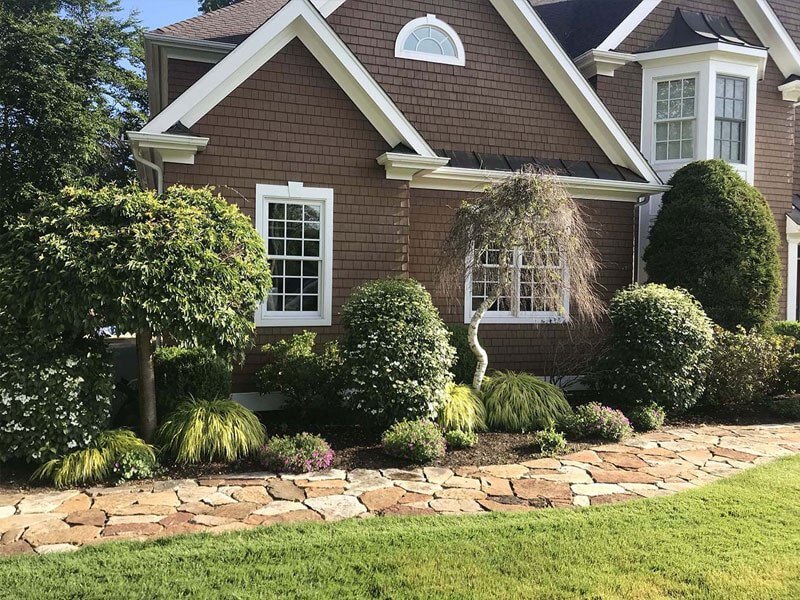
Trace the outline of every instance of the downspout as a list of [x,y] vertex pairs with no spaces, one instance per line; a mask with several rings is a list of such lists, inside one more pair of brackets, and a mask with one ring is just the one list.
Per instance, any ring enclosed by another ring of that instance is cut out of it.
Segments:
[[163,168],[153,162],[144,158],[140,152],[139,144],[135,143],[131,144],[135,162],[139,163],[154,170],[156,174],[156,179],[157,191],[160,196],[163,192]]

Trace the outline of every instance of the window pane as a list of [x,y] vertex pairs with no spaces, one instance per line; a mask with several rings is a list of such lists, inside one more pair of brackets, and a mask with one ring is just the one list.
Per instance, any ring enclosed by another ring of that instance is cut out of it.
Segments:
[[303,206],[299,204],[291,204],[287,206],[287,219],[293,221],[302,221]]
[[418,45],[416,49],[420,52],[435,55],[442,55],[442,49],[439,43],[434,40],[429,38],[421,41]]
[[320,222],[320,215],[319,208],[315,206],[305,205],[304,208],[304,220],[307,222]]
[[656,143],[656,160],[667,160],[667,142]]
[[285,242],[282,240],[268,240],[268,255],[284,255],[285,247]]
[[661,101],[662,100],[667,100],[669,96],[669,82],[657,82],[657,100]]
[[281,203],[269,203],[268,213],[269,219],[283,219],[285,214],[285,204]]
[[416,29],[406,40],[404,44],[404,49],[406,50],[440,56],[445,55],[454,57],[457,55],[453,41],[445,32],[435,27],[423,26]]
[[301,273],[302,265],[302,261],[294,260],[288,260],[284,261],[285,267],[285,274],[291,276],[299,276]]
[[286,242],[286,256],[302,256],[302,241],[298,240],[290,240]]
[[301,297],[298,295],[286,295],[284,301],[284,311],[291,312],[299,312],[301,309]]

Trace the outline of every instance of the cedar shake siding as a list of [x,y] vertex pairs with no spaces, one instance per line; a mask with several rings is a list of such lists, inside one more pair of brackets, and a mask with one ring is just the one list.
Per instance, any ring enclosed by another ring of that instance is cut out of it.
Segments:
[[[593,161],[607,163],[608,159],[571,111],[565,102],[488,0],[441,0],[437,1],[387,0],[348,0],[327,19],[331,25],[430,145],[434,149],[462,150],[523,156]],[[434,14],[456,30],[465,47],[466,63],[464,67],[396,58],[394,54],[397,35],[406,23],[425,14]]]
[[[782,280],[784,289],[779,302],[779,317],[786,315],[786,276],[787,246],[785,234],[786,226],[786,214],[791,208],[792,191],[797,189],[794,179],[795,172],[800,170],[800,154],[795,152],[795,109],[791,103],[783,100],[777,88],[785,79],[771,58],[768,58],[765,79],[758,82],[757,114],[756,127],[755,185],[765,196],[775,217],[780,239],[779,253],[783,268]],[[661,37],[671,22],[677,7],[709,14],[726,16],[736,31],[749,43],[761,44],[757,36],[731,0],[701,1],[696,0],[664,0],[640,25],[618,49],[623,52],[642,52]],[[597,77],[596,86],[599,94],[635,144],[641,144],[642,68],[634,63],[617,70],[613,78]]]

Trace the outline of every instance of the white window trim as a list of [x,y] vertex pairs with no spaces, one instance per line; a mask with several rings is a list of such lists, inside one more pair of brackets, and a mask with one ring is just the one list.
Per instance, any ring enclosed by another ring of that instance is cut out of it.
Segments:
[[[533,311],[521,312],[515,315],[510,311],[487,311],[480,323],[507,324],[563,324],[568,322],[570,313],[569,273],[564,267],[563,272],[563,293],[562,304],[564,309],[562,312],[556,311]],[[472,273],[468,270],[465,280],[464,297],[464,323],[469,324],[474,314],[472,307]],[[515,250],[514,257],[515,264],[519,264],[519,253]],[[519,286],[519,271],[515,269],[516,286]]]
[[[465,49],[456,31],[449,25],[432,14],[412,20],[403,27],[397,36],[395,48],[395,57],[413,60],[461,66],[465,66]],[[440,30],[450,37],[457,52],[455,57],[432,54],[407,50],[404,48],[407,38],[418,28],[424,26],[430,26]]]
[[306,188],[301,182],[288,182],[288,186],[257,184],[256,189],[256,228],[267,246],[267,219],[266,200],[271,199],[283,201],[315,201],[322,205],[321,215],[322,219],[320,240],[322,244],[321,253],[322,263],[319,273],[320,307],[317,315],[298,315],[288,312],[271,312],[266,310],[266,300],[258,309],[255,316],[256,326],[261,327],[329,326],[332,322],[333,237],[333,215],[334,193],[331,188]]

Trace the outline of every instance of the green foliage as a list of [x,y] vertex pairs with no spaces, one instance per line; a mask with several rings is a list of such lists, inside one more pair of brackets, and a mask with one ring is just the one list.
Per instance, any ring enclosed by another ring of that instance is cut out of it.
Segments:
[[117,485],[136,480],[150,479],[159,474],[160,468],[154,455],[137,451],[125,453],[115,461],[112,471],[116,479]]
[[264,442],[265,430],[255,414],[234,401],[217,399],[215,400],[189,400],[180,404],[159,429],[157,437],[162,447],[162,452],[175,458],[178,463],[189,464],[216,462],[231,463],[256,451]]
[[371,422],[389,424],[403,419],[435,418],[445,398],[445,388],[449,380],[454,351],[448,342],[449,335],[427,291],[418,282],[408,279],[386,279],[368,283],[356,289],[342,308],[343,322],[347,331],[342,348],[344,363],[343,376],[347,383],[344,401]]
[[567,447],[567,443],[563,433],[556,430],[554,426],[536,432],[534,436],[534,446],[543,456],[555,456],[565,451]]
[[706,388],[702,403],[707,406],[721,408],[761,402],[776,387],[784,360],[788,359],[793,342],[787,347],[786,338],[761,336],[757,331],[746,332],[742,330],[732,332],[717,328],[715,332],[715,341],[712,348],[710,364],[706,381]]
[[486,427],[484,406],[479,396],[467,385],[457,385],[449,382],[446,389],[446,398],[439,414],[438,422],[445,432],[459,430],[465,432],[484,431]]
[[202,13],[207,13],[235,4],[242,0],[199,0],[199,8]]
[[96,483],[107,480],[111,476],[115,463],[126,454],[136,454],[155,463],[155,453],[153,447],[147,444],[128,430],[109,430],[102,432],[85,448],[48,461],[35,471],[31,478],[50,481],[57,487],[71,487]]
[[777,380],[770,390],[770,394],[774,395],[787,394],[794,394],[800,392],[800,354],[796,350],[796,346],[794,346],[794,351],[788,351],[788,344],[780,345],[779,358],[780,363],[778,371]]
[[263,394],[278,391],[285,393],[289,407],[303,414],[316,405],[339,398],[338,384],[341,373],[342,363],[338,342],[332,342],[325,345],[321,352],[314,352],[316,333],[305,331],[291,337],[263,347],[263,351],[268,354],[269,363],[257,373],[257,391]]
[[630,420],[636,431],[645,432],[654,430],[663,426],[666,418],[666,413],[663,408],[654,403],[649,405],[637,408],[630,413]]
[[158,415],[165,415],[172,411],[180,401],[196,398],[215,399],[229,397],[231,388],[231,367],[230,362],[216,355],[211,349],[199,347],[187,348],[172,346],[165,346],[157,349],[153,357],[158,405]]
[[777,397],[768,402],[768,408],[777,416],[788,421],[800,421],[800,395],[793,394],[791,395]]
[[66,344],[61,342],[35,344],[23,340],[12,343],[5,336],[0,351],[0,463],[13,459],[39,463],[78,448],[85,448],[108,424],[114,387],[110,357],[103,342],[99,340],[82,339]]
[[486,379],[481,392],[486,413],[486,423],[490,430],[517,432],[533,431],[548,428],[570,413],[571,409],[562,391],[557,387],[529,374],[508,372],[496,372]]
[[456,383],[471,384],[477,365],[477,358],[470,347],[468,333],[468,327],[461,325],[455,325],[449,324],[447,327],[451,334],[450,343],[455,349],[455,361],[451,369]]
[[601,439],[615,441],[619,441],[631,435],[633,430],[629,421],[622,412],[602,405],[596,402],[592,402],[576,408],[572,414],[562,419],[560,425],[570,436],[576,439]]
[[446,431],[444,437],[448,448],[456,449],[463,449],[475,447],[478,443],[478,435],[473,431],[464,431],[455,429],[455,430]]
[[796,321],[780,321],[772,323],[771,328],[774,334],[793,338],[799,342],[800,342],[800,322]]
[[122,16],[115,0],[56,0],[0,3],[0,63],[3,76],[0,80],[0,104],[3,116],[0,122],[0,215],[4,217],[28,210],[33,189],[53,193],[68,184],[110,182],[126,183],[134,177],[135,171],[130,149],[122,137],[125,130],[138,129],[146,122],[147,102],[146,83],[143,77],[142,29],[135,16]]
[[108,187],[98,190],[67,188],[51,199],[43,198],[30,214],[18,218],[10,231],[0,236],[0,246],[11,250],[0,255],[0,306],[5,306],[9,317],[26,324],[32,337],[54,336],[64,331],[92,332],[109,325],[134,332],[148,326],[155,335],[165,335],[176,342],[213,347],[220,353],[237,354],[250,343],[254,329],[253,314],[270,289],[270,275],[263,242],[247,216],[210,190],[172,186],[161,197],[133,186],[125,188]]
[[330,446],[323,438],[307,433],[302,433],[294,436],[276,436],[269,439],[259,452],[259,461],[268,470],[276,472],[302,473],[325,470],[329,468],[334,457],[334,453]]
[[610,312],[613,329],[608,345],[589,379],[600,391],[618,396],[622,402],[642,405],[654,402],[670,412],[678,412],[693,406],[702,393],[709,353],[713,338],[711,323],[696,300],[683,291],[656,284],[636,285],[616,293],[611,302]]
[[382,435],[382,448],[387,455],[404,459],[416,464],[426,464],[441,458],[445,455],[446,443],[441,431],[435,423],[426,419],[403,421],[394,424]]
[[644,255],[651,281],[686,289],[697,298],[711,319],[726,329],[742,326],[747,329],[762,327],[775,317],[781,286],[781,264],[778,255],[779,239],[775,219],[766,201],[759,191],[741,178],[728,163],[720,160],[694,162],[679,170],[669,182],[673,188],[663,196],[663,205],[651,231],[649,245]]

